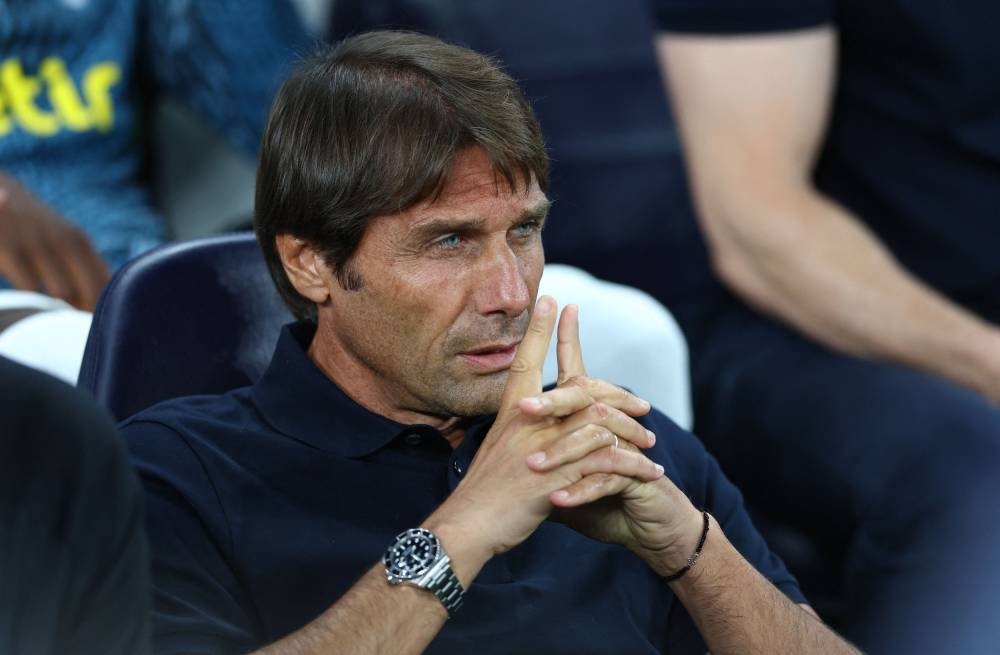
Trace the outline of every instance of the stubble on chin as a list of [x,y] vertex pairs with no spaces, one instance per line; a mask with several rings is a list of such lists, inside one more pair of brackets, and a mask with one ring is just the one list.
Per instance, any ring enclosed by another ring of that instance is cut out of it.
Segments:
[[501,399],[508,375],[507,370],[487,375],[474,376],[479,379],[452,379],[442,384],[438,412],[441,416],[468,417],[484,416],[496,414],[499,410]]

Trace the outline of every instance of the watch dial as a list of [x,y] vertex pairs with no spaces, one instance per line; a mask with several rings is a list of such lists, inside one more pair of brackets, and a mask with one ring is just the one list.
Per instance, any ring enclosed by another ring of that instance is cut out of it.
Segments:
[[395,543],[385,555],[384,561],[388,574],[404,580],[412,579],[424,573],[437,558],[439,550],[439,544],[433,533],[423,529],[411,529],[398,536]]

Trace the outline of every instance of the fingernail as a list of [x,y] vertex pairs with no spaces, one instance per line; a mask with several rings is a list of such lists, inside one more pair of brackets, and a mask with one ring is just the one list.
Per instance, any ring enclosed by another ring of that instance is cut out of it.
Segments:
[[527,460],[529,464],[537,466],[543,464],[546,459],[546,454],[543,452],[535,452],[528,456]]
[[544,316],[550,313],[551,309],[551,300],[546,296],[541,297],[536,303],[535,310],[539,315]]
[[553,493],[550,500],[556,501],[563,502],[569,499],[569,492],[564,490],[560,490]]
[[664,472],[664,468],[663,466],[659,464],[655,464],[655,468],[657,471],[657,473],[662,475]]
[[650,430],[646,430],[647,435],[649,440],[650,446],[654,445],[656,442],[656,438],[655,434],[651,431]]

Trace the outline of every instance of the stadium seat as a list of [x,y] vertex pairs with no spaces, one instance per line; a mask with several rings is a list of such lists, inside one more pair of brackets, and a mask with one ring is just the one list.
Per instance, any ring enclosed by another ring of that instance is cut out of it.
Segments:
[[78,383],[121,420],[161,400],[184,395],[222,392],[252,383],[268,365],[281,325],[293,319],[270,280],[254,236],[250,233],[236,233],[163,246],[135,260],[119,270],[105,290],[95,312],[84,355]]

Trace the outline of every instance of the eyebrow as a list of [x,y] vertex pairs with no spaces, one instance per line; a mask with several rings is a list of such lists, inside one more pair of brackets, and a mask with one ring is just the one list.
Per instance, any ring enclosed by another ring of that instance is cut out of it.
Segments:
[[[413,228],[409,237],[417,241],[425,241],[441,235],[458,232],[472,232],[482,229],[486,222],[483,217],[464,219],[452,219],[446,218],[432,219]],[[516,225],[532,220],[536,220],[543,226],[552,204],[548,199],[526,210],[517,218]]]

